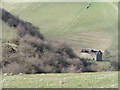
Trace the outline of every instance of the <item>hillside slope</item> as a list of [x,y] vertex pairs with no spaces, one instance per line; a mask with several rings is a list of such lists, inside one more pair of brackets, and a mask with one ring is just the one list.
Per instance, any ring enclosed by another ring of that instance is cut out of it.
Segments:
[[[3,24],[8,26],[9,27],[16,29],[16,36],[12,35],[11,33],[11,36],[15,36],[10,39],[7,43],[6,41],[2,43],[2,62],[1,60],[2,65],[0,65],[0,68],[2,68],[2,72],[5,73],[11,73],[16,74],[23,73],[27,74],[44,73],[68,73],[72,72],[77,73],[89,71],[91,71],[92,70],[87,68],[93,64],[89,63],[87,63],[84,59],[84,61],[78,57],[70,47],[62,43],[51,41],[46,40],[44,36],[39,32],[39,28],[35,26],[31,23],[20,19],[5,10],[6,9],[0,8],[0,12],[2,12],[2,16],[0,19],[1,20],[4,22]],[[3,31],[6,31],[4,28]],[[93,69],[92,71],[94,71]]]
[[79,53],[80,49],[84,48],[88,48],[99,49],[103,51],[106,49],[110,50],[110,52],[114,55],[118,54],[117,53],[117,41],[118,34],[117,36],[118,30],[117,26],[118,20],[117,16],[118,12],[117,9],[117,5],[118,4],[109,2],[105,3],[99,3],[95,2],[91,3],[91,5],[87,10],[86,7],[88,6],[89,2],[79,3],[43,3],[39,2],[35,3],[28,2],[30,3],[3,3],[3,8],[4,8],[20,18],[24,20],[32,22],[33,24],[37,26],[41,29],[41,33],[48,39],[54,40],[58,40],[62,42],[64,42],[71,46],[78,55],[79,55]]

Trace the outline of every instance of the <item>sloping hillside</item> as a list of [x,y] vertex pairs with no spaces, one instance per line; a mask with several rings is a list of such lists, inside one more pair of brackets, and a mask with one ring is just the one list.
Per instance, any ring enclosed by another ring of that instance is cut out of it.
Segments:
[[[20,19],[5,10],[6,9],[0,8],[0,12],[2,12],[2,16],[0,19],[1,20],[3,21],[3,24],[7,25],[7,29],[9,27],[16,29],[13,31],[17,30],[16,31],[15,37],[12,32],[11,30],[11,36],[12,36],[11,40],[7,41],[4,41],[2,44],[2,60],[0,63],[2,63],[2,65],[0,65],[0,68],[2,68],[3,73],[11,73],[15,74],[24,73],[29,74],[34,73],[32,74],[39,73],[68,73],[72,72],[77,73],[94,70],[87,68],[93,63],[87,63],[84,59],[84,61],[79,58],[69,46],[65,45],[65,44],[53,41],[50,41],[46,40],[44,36],[39,32],[39,28],[35,26],[31,23]],[[6,31],[4,27],[3,31]]]
[[[71,46],[78,55],[79,55],[79,53],[80,49],[85,48],[90,48],[99,49],[104,51],[106,49],[110,50],[110,52],[114,55],[118,54],[117,53],[117,36],[118,38],[117,32],[118,34],[117,26],[118,20],[117,16],[118,12],[117,9],[117,5],[118,4],[109,2],[105,3],[99,3],[95,2],[91,3],[90,7],[87,10],[86,8],[89,4],[89,2],[79,3],[39,3],[41,2],[34,3],[28,2],[30,3],[3,3],[3,8],[4,8],[12,13],[17,16],[24,20],[32,22],[35,25],[40,27],[41,31],[42,34],[48,39],[54,40],[58,40],[62,42],[64,42]],[[3,33],[4,35],[4,30]],[[5,33],[7,32],[6,30]]]

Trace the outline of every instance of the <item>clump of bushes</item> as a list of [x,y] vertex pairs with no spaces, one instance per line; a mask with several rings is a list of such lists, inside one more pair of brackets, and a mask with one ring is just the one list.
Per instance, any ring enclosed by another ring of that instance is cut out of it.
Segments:
[[23,64],[15,63],[16,62],[9,64],[8,65],[3,67],[2,71],[4,72],[2,73],[13,73],[14,74],[25,73],[25,69]]
[[[5,44],[3,46],[3,54],[4,52],[3,59],[3,72],[6,73],[6,72],[11,73],[17,74],[20,73],[24,73],[28,74],[35,73],[73,73],[71,72],[76,73],[83,72],[85,67],[84,66],[84,62],[79,59],[74,53],[71,48],[70,48],[66,45],[62,44],[54,46],[53,43],[46,40],[42,40],[38,37],[37,37],[27,34],[22,38],[18,39],[18,36],[15,40],[15,41],[12,40],[13,43],[17,45],[17,49],[15,50],[12,46]],[[15,65],[16,67],[16,71],[15,69]],[[10,69],[14,68],[13,70]],[[17,39],[17,44],[16,42]],[[55,41],[54,44],[56,43]],[[22,67],[19,66],[21,65]],[[6,48],[7,47],[9,48]]]
[[108,71],[119,71],[120,67],[119,63],[113,59],[113,60],[108,61],[94,62],[88,62],[88,64],[86,68],[86,71],[89,72],[99,72],[103,71],[101,72]]
[[118,58],[114,58],[110,61],[110,65],[114,68],[114,71],[119,71],[120,69],[120,64],[118,60]]
[[18,31],[17,29],[17,33],[20,37],[24,37],[27,33],[28,34],[34,37],[34,36],[37,37],[38,37],[42,40],[44,40],[44,36],[39,32],[39,28],[34,26],[29,22],[21,21],[18,25],[17,27]]

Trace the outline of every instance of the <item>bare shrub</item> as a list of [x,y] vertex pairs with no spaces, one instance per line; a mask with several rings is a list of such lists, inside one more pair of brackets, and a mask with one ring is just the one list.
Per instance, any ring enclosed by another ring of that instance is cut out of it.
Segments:
[[41,59],[37,57],[31,57],[33,58],[27,57],[23,59],[26,59],[23,61],[25,61],[24,65],[25,63],[25,72],[29,74],[31,73],[35,74],[33,73],[41,73],[45,72],[41,69],[41,65],[43,65],[43,63]]
[[37,48],[37,51],[35,52],[44,52],[45,49],[53,51],[52,50],[52,48],[50,44],[49,43],[49,42],[44,41],[38,38],[39,37],[34,37],[30,35],[25,35],[21,41],[20,40],[20,45],[23,46],[24,44],[28,44],[28,46],[30,46],[34,48]]
[[95,72],[100,71],[99,66],[97,64],[93,63],[91,65],[87,66],[87,72]]
[[23,27],[27,32],[29,34],[33,36],[41,38],[43,41],[44,38],[42,34],[40,34],[39,29],[39,28],[34,26],[29,22],[24,22],[24,25],[22,25]]
[[55,73],[56,72],[63,72],[63,68],[67,70],[69,68],[67,67],[75,66],[76,68],[75,69],[75,73],[77,71],[78,72],[82,72],[82,70],[84,67],[82,61],[79,60],[81,59],[76,58],[72,59],[68,59],[68,57],[66,56],[62,56],[61,54],[50,52],[48,52],[48,51],[44,53],[42,59],[43,61],[44,59],[44,63],[48,65],[53,66],[51,67],[55,69],[53,69]]
[[17,25],[17,35],[21,36],[19,37],[24,37],[27,33],[26,34],[27,30],[26,32],[25,28],[23,28],[23,27],[19,25],[18,27]]
[[13,16],[12,16],[8,18],[7,21],[9,23],[10,27],[17,27],[17,26],[19,22],[19,20]]
[[68,59],[68,62],[73,65],[77,66],[79,69],[79,67],[83,67],[83,63],[80,59],[76,58],[72,59]]
[[2,71],[4,72],[2,73],[15,73],[13,74],[25,73],[25,67],[21,64],[16,63],[12,63],[8,65],[3,67]]
[[99,72],[103,71],[101,72],[106,71],[117,71],[118,69],[118,63],[111,62],[107,62],[101,63],[103,62],[99,63],[94,63],[96,62],[92,63],[91,64],[87,66],[87,72]]
[[2,49],[3,57],[8,56],[12,55],[11,54],[16,52],[15,48],[14,50],[13,47],[7,44],[4,44],[2,47]]
[[[41,58],[43,60],[44,64],[42,65],[46,66],[47,64],[47,67],[55,68],[51,71],[54,72],[61,72],[61,70],[62,66],[67,65],[67,61],[66,63],[60,55],[53,52],[46,51]],[[49,71],[48,69],[47,71]],[[45,71],[46,71],[46,70],[45,69]]]
[[54,66],[46,65],[41,65],[41,69],[42,69],[44,73],[57,73],[57,71],[55,67]]
[[119,71],[120,69],[120,63],[118,62],[118,58],[114,58],[114,59],[110,61],[110,65],[114,68],[114,71]]
[[116,69],[109,63],[111,62],[108,62],[102,65],[98,65],[99,67],[99,71],[115,71]]
[[31,63],[26,63],[25,66],[25,73],[28,74],[35,74],[37,71],[38,73],[37,68],[37,67]]
[[22,54],[27,57],[34,57],[36,52],[37,48],[31,46],[31,45],[24,43],[23,43],[19,45],[19,49]]
[[38,39],[44,40],[44,36],[39,32],[39,28],[37,27],[36,27],[29,22],[20,21],[22,22],[18,24],[20,25],[17,26],[18,31],[17,32],[20,37],[24,37],[27,33],[28,34],[34,37],[34,36],[40,38]]
[[12,38],[11,43],[13,43],[17,45],[19,45],[21,38],[19,36],[15,36],[17,37]]
[[61,44],[57,46],[56,47],[56,53],[58,53],[62,55],[66,54],[67,55],[71,58],[75,58],[76,56],[72,49],[67,45],[65,44]]
[[80,73],[81,72],[81,68],[78,69],[77,67],[73,65],[69,65],[68,67],[62,69],[62,72],[65,73]]
[[19,21],[20,20],[16,17],[15,17],[11,14],[5,10],[3,9],[1,9],[2,13],[2,19],[5,23],[6,22],[11,26],[16,27],[18,25]]
[[23,61],[22,62],[23,58],[22,55],[18,53],[12,53],[12,54],[8,56],[4,56],[2,62],[3,66],[5,66],[12,63],[16,62],[17,63],[22,63]]
[[108,60],[112,59],[112,56],[110,52],[106,49],[104,52],[103,56],[104,60]]
[[[26,34],[28,35],[25,35],[21,41],[22,42],[29,44],[35,47],[39,47],[42,43],[43,45],[43,41],[37,37],[33,37],[33,36]],[[39,44],[40,44],[40,45],[39,46]]]

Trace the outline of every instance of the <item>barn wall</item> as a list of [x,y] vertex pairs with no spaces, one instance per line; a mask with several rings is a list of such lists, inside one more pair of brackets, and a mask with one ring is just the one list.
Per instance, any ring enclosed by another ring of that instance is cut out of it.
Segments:
[[94,60],[92,59],[96,60],[96,54],[92,54],[84,53],[80,53],[80,57],[82,58],[89,59]]
[[102,54],[97,54],[97,61],[102,61]]

